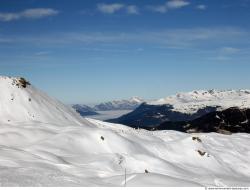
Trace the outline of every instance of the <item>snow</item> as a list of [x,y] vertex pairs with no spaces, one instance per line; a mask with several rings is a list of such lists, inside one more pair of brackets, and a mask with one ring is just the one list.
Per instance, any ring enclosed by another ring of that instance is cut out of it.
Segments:
[[[250,186],[250,168],[250,135],[242,133],[230,135],[225,135],[213,133],[205,134],[188,134],[175,131],[150,131],[133,129],[123,125],[109,123],[92,119],[82,119],[68,107],[46,95],[30,85],[25,88],[18,88],[12,85],[13,78],[0,77],[0,84],[0,169],[0,186],[125,186],[124,175],[126,169],[126,186]],[[193,140],[193,137],[198,137],[202,141]],[[14,100],[10,100],[11,94],[15,95]],[[34,114],[35,118],[29,115],[28,112]],[[202,156],[198,151],[205,152]],[[31,102],[26,100],[32,98]]]
[[0,90],[1,88],[0,97],[0,123],[32,121],[38,121],[46,123],[51,123],[63,125],[67,125],[72,124],[79,125],[82,119],[74,110],[69,108],[60,102],[50,97],[44,93],[37,89],[31,85],[29,85],[25,88],[16,86],[17,81],[21,78],[0,77]]
[[144,102],[144,100],[138,97],[133,97],[127,100],[116,100],[102,103],[94,106],[93,109],[96,111],[103,111],[126,110],[133,110],[138,107],[138,106]]
[[204,108],[208,106],[215,107],[217,106],[220,107],[219,110],[223,110],[232,107],[246,108],[250,108],[250,90],[226,90],[222,91],[216,90],[198,90],[200,91],[195,91],[183,93],[179,93],[175,95],[170,96],[161,99],[148,102],[147,103],[147,104],[154,105],[164,105],[166,104],[173,105],[173,111],[176,111],[184,113],[189,113],[191,114],[197,112],[199,109]]
[[[221,186],[221,184],[228,186],[249,186],[250,168],[250,149],[248,145],[250,141],[250,136],[247,134],[235,134],[230,136],[212,133],[210,134],[187,134],[174,131],[159,131],[153,132],[141,130],[136,130],[120,125],[107,123],[92,119],[88,119],[89,125],[75,126],[56,126],[42,123],[36,124],[17,124],[13,125],[7,124],[0,126],[1,141],[0,144],[0,165],[1,169],[0,182],[2,186],[100,186],[124,186],[124,170],[127,169],[127,186]],[[192,140],[192,136],[198,136],[202,142]],[[200,150],[207,153],[202,157],[197,151]],[[150,173],[145,173],[146,169]]]
[[130,102],[135,102],[140,104],[144,102],[145,101],[141,98],[136,96],[129,99]]

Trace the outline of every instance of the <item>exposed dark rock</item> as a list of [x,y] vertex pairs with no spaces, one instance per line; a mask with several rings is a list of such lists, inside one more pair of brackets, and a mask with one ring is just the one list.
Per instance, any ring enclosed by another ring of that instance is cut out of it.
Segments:
[[21,79],[20,77],[17,84],[22,87],[25,88],[29,85],[30,85],[30,82],[25,79],[26,78],[21,77]]
[[206,152],[199,150],[196,151],[202,156],[203,156],[207,153]]
[[200,138],[198,137],[192,137],[192,140],[200,142],[202,142]]
[[12,84],[13,85],[17,86],[19,88],[25,88],[29,85],[31,85],[30,82],[25,79],[26,78],[21,77],[19,78],[17,78],[13,79]]

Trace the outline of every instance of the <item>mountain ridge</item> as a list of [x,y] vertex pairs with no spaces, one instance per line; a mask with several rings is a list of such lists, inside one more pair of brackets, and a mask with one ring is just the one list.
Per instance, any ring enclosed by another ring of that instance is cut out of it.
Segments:
[[211,90],[197,90],[189,92],[183,92],[163,98],[156,100],[147,102],[147,104],[152,105],[173,105],[173,110],[180,112],[187,113],[193,113],[197,111],[197,110],[207,106],[212,106],[210,107],[217,106],[222,108],[220,109],[226,109],[230,107],[237,107],[246,108],[250,107],[250,90],[246,89],[232,90],[217,90],[213,89]]
[[137,108],[138,106],[144,102],[144,100],[140,98],[135,96],[136,97],[131,97],[130,99],[116,100],[106,102],[98,104],[93,106],[89,106],[84,104],[75,104],[71,105],[73,109],[75,109],[80,115],[84,117],[86,116],[99,115],[98,111],[99,112],[106,111],[110,111],[129,110],[133,110]]
[[198,118],[211,112],[218,111],[222,111],[231,107],[238,107],[239,109],[250,108],[250,90],[200,90],[196,91],[181,93],[157,100],[147,102],[142,104],[137,108],[133,111],[116,119],[108,120],[110,122],[118,123],[126,125],[133,127],[140,127],[144,128],[155,127],[159,125],[164,122],[173,121],[173,122],[182,121],[189,121]]
[[144,100],[140,98],[135,96],[136,97],[132,97],[129,99],[115,100],[102,103],[95,105],[94,108],[95,111],[101,111],[118,110],[132,110],[139,106],[140,104],[144,102]]
[[[217,186],[221,184],[225,186],[249,186],[249,170],[250,162],[247,156],[250,151],[249,142],[250,138],[249,134],[240,134],[224,135],[216,133],[204,134],[191,134],[174,131],[149,131],[141,129],[137,130],[123,125],[109,123],[91,119],[83,119],[73,110],[38,90],[23,78],[0,78],[0,164],[1,169],[0,176],[0,185],[5,186],[94,186],[149,186]],[[124,182],[124,171],[126,171],[126,180]],[[244,122],[245,118],[239,120]]]

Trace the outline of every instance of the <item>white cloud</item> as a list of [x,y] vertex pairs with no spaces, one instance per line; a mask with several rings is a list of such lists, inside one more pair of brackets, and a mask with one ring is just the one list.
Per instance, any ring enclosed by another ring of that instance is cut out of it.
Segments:
[[220,55],[218,56],[211,59],[213,59],[219,61],[228,61],[232,58],[226,56],[222,56]]
[[160,5],[156,6],[148,6],[148,10],[149,9],[154,12],[162,13],[166,13],[168,9],[167,9],[166,5]]
[[108,44],[117,45],[131,45],[135,44],[145,48],[148,44],[151,47],[162,47],[170,49],[197,49],[199,50],[208,49],[217,53],[222,56],[234,55],[232,53],[240,53],[243,51],[234,47],[235,42],[241,46],[248,46],[248,42],[250,38],[249,30],[245,30],[238,28],[231,28],[223,27],[221,28],[197,28],[169,29],[157,31],[126,32],[89,32],[55,33],[36,36],[37,35],[30,35],[22,36],[18,35],[14,36],[8,35],[1,35],[0,39],[8,39],[8,43],[16,43],[34,46],[38,45],[39,47],[58,46],[58,45],[63,46],[73,45],[77,46],[104,45]]
[[133,5],[130,5],[126,7],[128,15],[129,14],[139,14],[139,10],[138,10],[137,6]]
[[223,48],[218,48],[216,52],[217,54],[213,59],[220,61],[227,61],[233,59],[235,56],[236,55],[240,54],[238,53],[243,53],[242,50],[234,47],[221,47]]
[[223,54],[234,54],[240,52],[240,49],[232,47],[224,47],[220,49],[220,52]]
[[22,12],[22,14],[21,14],[23,17],[30,18],[34,19],[39,18],[50,16],[58,14],[58,11],[50,8],[37,8],[35,9],[28,9]]
[[18,14],[12,13],[0,13],[0,21],[5,21],[6,22],[19,19],[20,16]]
[[139,14],[139,11],[137,6],[135,5],[129,5],[117,3],[111,4],[106,4],[102,3],[97,5],[97,9],[101,12],[107,14],[113,14],[122,10],[123,10],[128,14]]
[[27,9],[21,12],[9,13],[1,13],[0,11],[0,21],[8,22],[9,21],[17,20],[25,18],[28,19],[37,19],[41,18],[55,15],[59,13],[59,11],[49,8],[36,8],[32,9]]
[[38,56],[42,56],[50,54],[50,52],[48,51],[38,51],[40,52],[36,52],[35,55]]
[[197,4],[196,9],[202,10],[206,10],[207,8],[207,6],[202,4],[200,5],[198,5]]
[[161,5],[156,5],[148,6],[148,7],[151,11],[161,13],[165,13],[169,10],[174,9],[179,9],[189,5],[191,3],[185,0],[169,0],[171,1],[167,1],[165,4]]
[[103,13],[110,14],[112,14],[122,9],[122,7],[123,9],[125,5],[123,4],[116,3],[112,4],[99,4],[97,5],[97,9]]
[[189,5],[190,3],[190,2],[183,0],[171,0],[167,2],[166,5],[169,9],[176,9],[184,7]]

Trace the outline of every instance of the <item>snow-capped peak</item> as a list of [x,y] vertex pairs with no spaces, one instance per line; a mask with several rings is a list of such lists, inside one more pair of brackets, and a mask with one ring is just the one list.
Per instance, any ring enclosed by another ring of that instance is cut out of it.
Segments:
[[136,96],[134,97],[132,97],[128,100],[131,102],[142,103],[145,101],[141,98]]
[[201,90],[188,92],[184,93],[184,92],[154,101],[148,102],[148,104],[153,105],[161,105],[168,104],[173,106],[174,108],[173,110],[186,113],[193,113],[197,111],[202,108],[209,106],[216,107],[220,107],[221,109],[225,109],[230,107],[249,108],[250,106],[250,90],[217,90],[211,89],[213,90]]
[[38,122],[51,123],[60,125],[73,124],[80,124],[82,119],[74,110],[66,106],[60,102],[50,97],[44,93],[40,91],[31,85],[28,81],[21,77],[10,77],[0,76],[0,123],[27,122]]
[[95,110],[100,111],[117,110],[132,110],[139,106],[140,104],[144,102],[143,99],[142,99],[138,97],[133,97],[127,100],[116,100],[103,103],[99,104],[94,107]]

